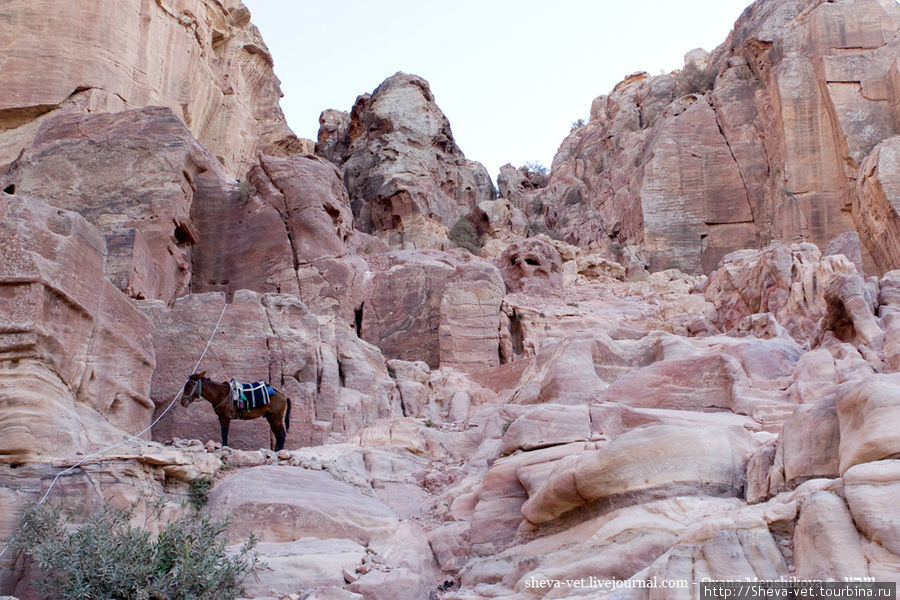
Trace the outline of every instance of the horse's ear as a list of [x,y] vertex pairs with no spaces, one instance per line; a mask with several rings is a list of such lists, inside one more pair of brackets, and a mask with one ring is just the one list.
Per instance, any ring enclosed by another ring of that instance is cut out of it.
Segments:
[[199,379],[203,378],[205,375],[206,373],[205,369],[204,371],[196,374],[196,378]]

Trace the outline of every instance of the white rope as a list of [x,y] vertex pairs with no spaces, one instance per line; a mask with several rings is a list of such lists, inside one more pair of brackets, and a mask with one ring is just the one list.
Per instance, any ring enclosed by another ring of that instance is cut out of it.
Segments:
[[[110,446],[86,455],[80,460],[68,468],[60,472],[56,475],[45,493],[36,505],[42,505],[61,476],[72,471],[90,459],[101,455],[113,449],[138,439],[145,433],[152,429],[173,406],[178,399],[183,394],[187,381],[185,377],[185,382],[166,408],[152,423],[140,432]],[[212,334],[209,338],[201,355],[191,372],[196,373],[198,368],[205,356],[217,332],[228,305],[226,301]],[[16,534],[11,537],[6,545],[0,553],[0,557],[2,557],[18,535],[28,526],[27,520]]]

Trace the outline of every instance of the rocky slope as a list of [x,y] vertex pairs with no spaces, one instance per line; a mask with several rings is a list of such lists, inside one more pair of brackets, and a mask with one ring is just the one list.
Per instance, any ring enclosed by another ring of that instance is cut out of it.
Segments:
[[[0,541],[15,534],[20,507],[39,497],[64,468],[49,497],[82,514],[104,502],[124,507],[141,496],[164,497],[168,516],[180,512],[192,481],[212,479],[207,511],[231,518],[230,544],[256,533],[267,569],[246,583],[246,598],[447,600],[697,596],[700,579],[868,577],[897,582],[900,571],[900,522],[893,499],[899,491],[900,271],[894,271],[897,114],[897,4],[885,1],[760,0],[744,12],[725,44],[710,55],[692,54],[684,71],[657,77],[633,75],[595,103],[591,121],[565,139],[548,177],[508,167],[498,177],[499,199],[483,167],[465,158],[424,79],[400,72],[357,100],[351,112],[324,111],[315,155],[284,128],[269,57],[240,3],[198,2],[92,5],[130,36],[98,40],[93,21],[77,34],[52,21],[32,37],[17,35],[2,69],[0,204]],[[213,379],[269,380],[293,399],[292,423],[285,450],[271,453],[265,420],[235,422],[226,448],[209,405],[172,403],[209,340],[202,366]],[[29,558],[10,552],[0,557],[0,592],[35,599]],[[1,27],[24,26],[48,8],[35,2],[10,7]],[[34,69],[46,47],[73,47],[57,74]],[[653,580],[685,582],[686,588],[646,589]],[[681,89],[688,77],[712,88]]]

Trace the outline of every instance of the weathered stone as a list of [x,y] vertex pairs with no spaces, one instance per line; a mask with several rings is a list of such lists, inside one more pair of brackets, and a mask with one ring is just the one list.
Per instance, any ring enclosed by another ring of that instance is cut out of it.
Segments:
[[742,414],[751,414],[753,406],[742,405],[734,390],[735,386],[746,377],[738,361],[723,354],[711,354],[688,358],[659,361],[626,374],[615,381],[598,396],[603,401],[614,401],[637,407],[702,411],[717,410],[729,410]]
[[735,252],[725,257],[717,270],[711,274],[705,288],[704,297],[716,306],[718,324],[726,331],[736,326],[749,315],[768,312],[800,343],[809,341],[817,334],[819,321],[826,312],[825,291],[829,282],[835,275],[855,273],[855,267],[842,255],[822,257],[818,250],[810,244],[791,245],[774,245],[761,251],[747,250]]
[[315,145],[315,154],[324,158],[339,166],[343,163],[350,144],[349,132],[351,117],[348,112],[331,109],[322,112],[319,117],[319,124],[318,139]]
[[[291,423],[286,442],[288,448],[323,442],[331,434],[351,433],[376,420],[401,413],[395,385],[388,374],[378,350],[355,337],[348,326],[333,318],[315,316],[296,298],[286,295],[261,295],[245,290],[236,293],[210,346],[208,358],[201,366],[214,381],[225,381],[234,378],[246,382],[266,380],[292,399]],[[181,298],[170,308],[159,303],[145,302],[141,306],[155,324],[154,347],[158,349],[157,367],[153,377],[152,397],[161,411],[180,390],[222,313],[225,299],[222,293],[190,294]],[[207,402],[200,401],[185,409],[176,405],[154,429],[154,439],[165,440],[174,437],[195,437],[220,440],[218,420]],[[236,449],[269,448],[269,424],[263,419],[252,421],[232,422],[228,443]]]
[[[101,233],[76,213],[57,209],[37,200],[0,194],[0,317],[3,323],[0,339],[0,356],[10,385],[4,386],[17,410],[8,413],[4,423],[7,454],[54,451],[65,453],[86,449],[93,435],[77,423],[85,418],[97,422],[101,413],[114,425],[135,434],[150,423],[149,383],[154,363],[150,323],[103,275],[105,248]],[[47,385],[47,398],[59,406],[54,410],[39,401],[41,385]],[[76,416],[75,400],[100,414]],[[53,429],[53,416],[59,417],[58,429],[66,436],[50,434],[46,427]],[[20,378],[27,370],[33,373],[36,381],[28,383]],[[108,437],[114,429],[97,423],[98,428]],[[15,392],[19,385],[24,386],[21,395]],[[33,437],[46,438],[42,443]]]
[[262,466],[241,471],[228,477],[210,491],[207,508],[213,515],[230,518],[229,539],[234,542],[244,539],[251,531],[263,542],[291,542],[308,537],[323,539],[335,538],[349,540],[365,546],[374,540],[387,537],[396,530],[398,523],[397,515],[378,500],[364,495],[355,487],[335,480],[327,472],[280,466]]
[[453,254],[431,251],[398,251],[371,257],[369,262],[374,274],[371,285],[367,292],[358,321],[360,337],[380,347],[387,357],[413,361],[421,360],[435,369],[446,360],[447,366],[463,367],[499,365],[499,334],[500,308],[503,292],[499,271],[485,261],[466,257],[464,253]]
[[900,489],[900,461],[894,460],[872,462],[852,467],[844,473],[844,491],[850,512],[857,527],[868,539],[882,546],[896,555],[900,555],[900,523],[893,511],[885,510]]
[[493,199],[494,191],[490,178],[482,165],[466,160],[453,138],[448,121],[436,104],[427,82],[419,77],[398,72],[383,82],[371,95],[360,96],[353,108],[349,128],[350,145],[343,166],[345,183],[355,204],[356,225],[364,231],[378,233],[394,248],[442,248],[445,244],[446,232],[478,202]]
[[864,344],[871,349],[881,349],[885,333],[881,324],[874,314],[878,298],[873,298],[862,277],[855,274],[834,276],[828,283],[825,292],[826,312],[820,325],[821,331],[831,331],[840,340],[858,346]]
[[253,549],[267,566],[266,577],[248,577],[243,583],[243,597],[281,597],[292,592],[325,586],[343,586],[345,582],[341,571],[346,570],[354,571],[366,554],[365,547],[356,542],[345,539],[321,539],[314,537],[304,537],[295,541],[279,542],[262,542]]
[[167,106],[235,177],[246,172],[260,151],[272,154],[291,152],[299,140],[288,129],[278,104],[280,94],[279,83],[272,70],[272,59],[255,26],[250,23],[250,13],[239,1],[190,0],[175,7],[165,3],[120,3],[110,0],[91,0],[64,14],[45,3],[19,2],[4,5],[0,19],[0,36],[11,41],[6,49],[0,105],[2,120],[0,139],[0,166],[12,161],[31,141],[40,122],[62,112],[112,112],[150,106]]
[[501,193],[526,214],[531,221],[578,245],[617,243],[610,257],[622,263],[621,248],[640,244],[653,270],[673,266],[692,273],[711,271],[722,257],[737,249],[764,246],[774,240],[808,240],[822,248],[834,237],[851,229],[859,232],[863,249],[862,260],[873,272],[888,270],[896,259],[890,235],[898,221],[889,199],[897,178],[887,147],[898,134],[896,99],[899,80],[896,61],[900,10],[895,4],[878,2],[822,2],[803,0],[786,5],[771,0],[740,16],[729,39],[705,60],[689,56],[685,69],[652,77],[645,73],[633,73],[591,104],[591,120],[564,139],[554,159],[552,173],[535,187],[509,166],[498,177]]
[[588,441],[591,437],[591,422],[587,405],[565,406],[544,405],[535,408],[511,422],[503,436],[502,454],[508,454],[519,449],[528,451],[544,447],[575,442]]
[[[653,149],[651,159],[645,163],[642,185],[640,190],[643,216],[644,244],[651,257],[650,265],[653,270],[675,267],[690,273],[710,271],[724,253],[720,248],[705,248],[701,240],[717,226],[752,222],[752,211],[738,166],[717,124],[715,111],[705,102],[691,97],[681,99],[668,108],[647,142]],[[755,226],[742,225],[742,233],[730,232],[731,244],[737,239],[755,244]]]
[[673,547],[655,561],[647,571],[647,576],[673,581],[690,581],[694,578],[717,580],[732,578],[756,578],[776,581],[788,576],[790,572],[779,547],[767,525],[757,517],[731,514],[702,520],[687,530]]
[[[867,575],[866,560],[863,554],[861,536],[854,525],[852,517],[843,499],[829,491],[819,491],[803,500],[794,533],[793,541],[796,577],[806,579],[816,579],[852,577],[862,577]],[[840,548],[841,552],[834,552],[834,548]]]
[[820,477],[833,478],[839,474],[839,446],[841,439],[834,397],[828,397],[811,404],[798,406],[791,417],[784,425],[779,438],[776,463],[780,470],[771,480],[772,490],[778,490],[785,485],[791,488],[808,479]]
[[849,259],[854,265],[860,275],[865,275],[859,234],[855,231],[849,231],[841,234],[831,240],[823,250],[823,256],[828,256],[840,254]]
[[840,471],[843,475],[853,465],[890,458],[900,452],[900,442],[896,435],[896,421],[900,412],[900,400],[898,400],[898,385],[900,385],[900,374],[872,376],[845,385],[837,397],[837,411],[840,427]]
[[293,258],[293,251],[284,221],[276,208],[255,192],[250,179],[244,179],[239,182],[223,183],[220,179],[202,175],[197,178],[191,214],[192,220],[199,232],[199,238],[192,249],[192,276],[189,289],[194,293],[222,291],[231,297],[236,290],[249,289],[264,293],[269,292],[299,294],[298,277]]
[[562,261],[558,252],[548,240],[540,238],[529,238],[508,246],[499,260],[499,264],[507,289],[512,292],[524,291],[531,292],[539,292],[543,289],[557,289],[562,288]]
[[112,114],[81,114],[61,115],[45,120],[32,144],[0,180],[0,187],[16,190],[16,194],[41,199],[58,208],[77,211],[100,230],[108,240],[109,254],[106,264],[106,275],[121,289],[135,298],[161,299],[169,302],[186,291],[191,277],[190,248],[197,240],[198,233],[190,218],[194,180],[202,171],[216,170],[218,165],[211,155],[197,143],[183,124],[168,108],[153,107]]
[[523,453],[498,459],[486,474],[477,493],[475,506],[471,516],[472,529],[469,536],[471,543],[495,549],[513,540],[516,530],[522,521],[522,515],[519,511],[528,498],[528,493],[519,478],[519,474],[524,467],[548,463],[553,464],[567,456],[579,453],[586,447],[584,443],[572,443]]
[[533,524],[550,521],[576,506],[579,499],[583,503],[612,498],[617,504],[638,502],[641,493],[684,495],[743,495],[744,475],[752,444],[746,432],[740,428],[706,429],[701,436],[694,430],[682,427],[657,425],[643,428],[624,434],[597,450],[584,451],[573,460],[559,461],[545,486],[533,491],[522,508],[523,513]]

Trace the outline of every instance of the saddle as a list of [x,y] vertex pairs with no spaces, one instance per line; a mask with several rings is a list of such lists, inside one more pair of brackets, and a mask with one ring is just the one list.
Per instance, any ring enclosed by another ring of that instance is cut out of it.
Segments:
[[230,390],[230,411],[234,418],[241,418],[241,415],[253,409],[264,407],[270,403],[270,396],[275,393],[274,388],[266,383],[261,381],[250,383],[242,383],[233,379],[229,382]]

